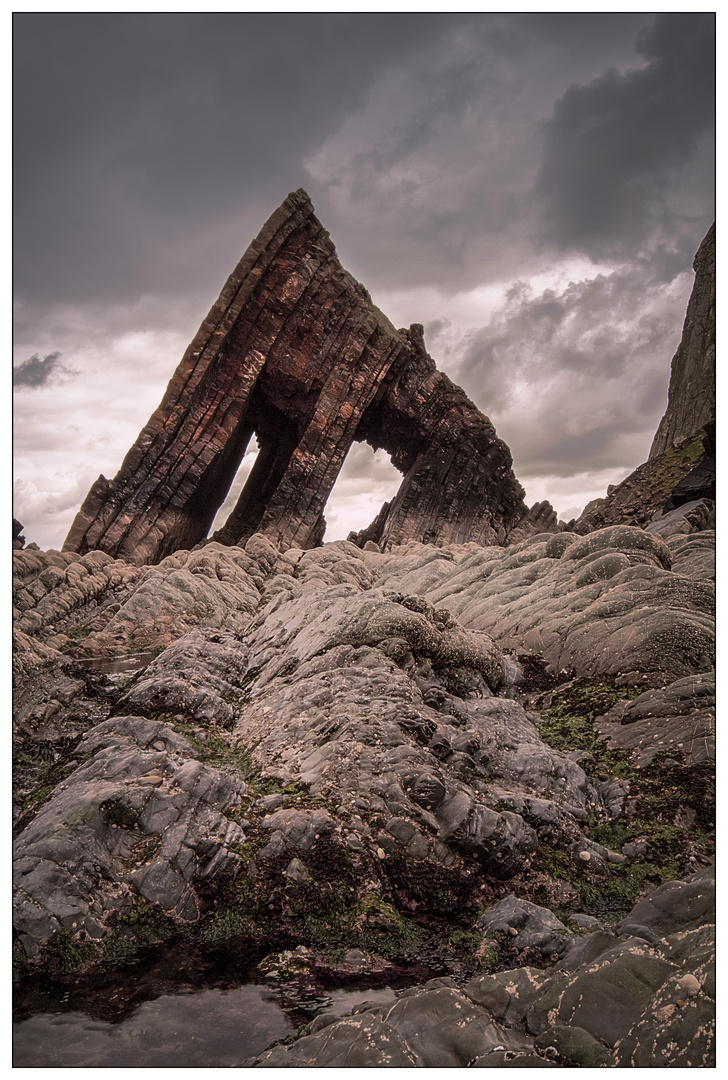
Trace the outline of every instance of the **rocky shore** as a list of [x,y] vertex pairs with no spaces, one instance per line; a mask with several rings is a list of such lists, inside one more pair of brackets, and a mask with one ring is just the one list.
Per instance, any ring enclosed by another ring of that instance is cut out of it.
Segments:
[[[196,552],[177,552],[153,568],[137,568],[99,553],[18,552],[15,907],[17,962],[23,979],[42,971],[91,972],[164,941],[217,950],[304,949],[304,969],[338,971],[355,949],[353,973],[392,972],[426,954],[443,974],[402,996],[394,1009],[372,1008],[330,1024],[323,1015],[299,1041],[264,1054],[256,1065],[452,1065],[591,1064],[707,1064],[711,1060],[714,660],[712,531],[677,532],[667,538],[630,526],[615,526],[580,537],[571,533],[535,535],[510,548],[411,544],[386,553],[343,542],[281,552],[268,537],[255,534],[242,549],[213,543]],[[132,655],[143,647],[158,653],[137,675],[109,677],[89,670],[84,659]]]

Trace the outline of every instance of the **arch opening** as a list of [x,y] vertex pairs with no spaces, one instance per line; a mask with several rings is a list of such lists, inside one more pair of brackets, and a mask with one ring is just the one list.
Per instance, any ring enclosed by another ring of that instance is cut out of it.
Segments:
[[219,507],[208,532],[208,538],[212,538],[217,530],[221,530],[234,509],[255,465],[260,449],[256,435],[253,434],[223,503]]
[[[246,417],[254,435],[258,451],[239,491],[237,499],[220,528],[211,535],[213,539],[225,544],[243,546],[247,539],[258,530],[271,500],[288,469],[292,456],[300,441],[301,433],[299,425],[267,400],[260,388],[256,387]],[[226,500],[226,506],[230,501],[230,494]]]
[[383,503],[390,501],[396,494],[402,482],[402,475],[392,463],[388,454],[382,449],[375,450],[367,443],[353,442],[330,494],[323,512],[327,523],[324,541],[345,540],[350,532],[362,530],[368,526],[381,510]]

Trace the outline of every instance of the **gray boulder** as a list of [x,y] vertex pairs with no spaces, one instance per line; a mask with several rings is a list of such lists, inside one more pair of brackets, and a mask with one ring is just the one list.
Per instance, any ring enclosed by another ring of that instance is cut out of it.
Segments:
[[660,886],[637,904],[628,915],[617,926],[617,933],[638,935],[652,942],[678,930],[690,930],[715,921],[715,866],[710,866],[701,869],[685,881],[670,881]]
[[131,906],[135,896],[157,905],[170,917],[194,921],[200,911],[192,879],[209,878],[238,866],[241,859],[231,848],[245,840],[244,829],[230,817],[248,792],[243,780],[194,760],[189,743],[166,724],[140,717],[127,716],[115,718],[93,728],[77,747],[79,765],[57,789],[16,841],[14,856],[14,923],[25,952],[32,957],[60,927],[99,940],[107,934],[109,914]]
[[196,628],[182,636],[151,662],[129,691],[117,704],[116,711],[121,713],[142,710],[146,713],[181,713],[193,720],[213,722],[225,727],[231,727],[237,714],[235,703],[240,703],[243,696],[243,685],[248,667],[248,651],[233,634],[215,630]]
[[480,915],[476,924],[477,928],[488,938],[499,932],[511,939],[510,944],[517,949],[533,947],[539,949],[544,956],[560,955],[565,952],[573,933],[549,910],[517,897],[511,894]]
[[620,702],[595,722],[595,729],[607,740],[610,747],[629,751],[632,759],[637,766],[644,767],[650,764],[658,754],[668,751],[677,760],[692,766],[712,763],[715,758],[715,674],[711,672],[690,675],[657,689],[647,691],[634,700]]

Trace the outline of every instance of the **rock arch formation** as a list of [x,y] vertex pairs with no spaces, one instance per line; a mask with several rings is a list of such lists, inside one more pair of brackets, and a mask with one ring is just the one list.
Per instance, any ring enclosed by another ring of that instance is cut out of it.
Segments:
[[102,476],[93,484],[69,532],[63,550],[83,553],[97,548],[139,564],[157,562],[173,551],[203,542],[236,473],[254,431],[261,449],[235,508],[213,539],[230,545],[243,543],[254,532],[264,532],[284,546],[312,547],[320,543],[326,529],[322,511],[353,440],[384,448],[405,477],[397,496],[356,539],[362,545],[368,538],[386,547],[411,539],[439,544],[470,541],[493,544],[556,528],[556,514],[547,502],[527,510],[508,448],[463,391],[438,371],[425,349],[421,325],[398,331],[374,304],[366,290],[341,267],[329,236],[315,216],[308,195],[300,189],[285,200],[244,254],[184,355],[161,401],[111,482]]

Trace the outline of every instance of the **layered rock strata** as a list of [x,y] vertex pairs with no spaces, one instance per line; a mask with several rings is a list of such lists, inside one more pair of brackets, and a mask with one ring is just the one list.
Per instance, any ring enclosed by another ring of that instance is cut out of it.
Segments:
[[[62,603],[69,584],[55,562],[71,556],[18,552],[28,598],[34,593],[28,563],[35,559],[44,590],[35,607],[53,612],[52,627],[22,611],[23,636],[62,661],[49,642],[88,654],[134,649],[154,631],[172,644],[140,675],[115,708],[118,716],[90,729],[73,753],[74,769],[18,839],[21,937],[37,950],[59,920],[58,895],[71,920],[105,934],[100,913],[117,907],[118,890],[157,901],[168,914],[193,919],[200,903],[192,881],[243,865],[235,854],[248,828],[234,812],[247,790],[194,763],[208,728],[248,753],[250,762],[284,789],[293,783],[337,807],[336,815],[303,809],[260,818],[254,835],[268,837],[255,863],[284,855],[305,861],[315,833],[332,835],[366,878],[380,859],[406,857],[442,868],[475,866],[492,881],[525,873],[542,842],[565,844],[599,862],[608,854],[581,832],[590,809],[624,804],[624,793],[593,786],[576,759],[545,744],[535,725],[538,715],[498,692],[512,680],[514,667],[502,651],[540,657],[560,677],[608,677],[628,687],[655,689],[604,714],[598,730],[642,767],[666,752],[689,768],[711,764],[714,733],[714,649],[713,586],[705,573],[705,535],[690,537],[667,543],[638,529],[619,526],[579,538],[570,534],[535,536],[512,548],[409,545],[386,555],[345,542],[279,553],[267,537],[254,535],[243,550],[212,545],[196,553],[179,553],[144,572],[96,552],[98,584],[83,562],[70,562],[66,573],[86,571],[86,606],[97,615],[82,645],[63,634]],[[69,675],[59,672],[47,707],[30,697],[17,720],[26,739],[63,742]],[[116,606],[98,611],[98,599],[117,566],[142,576],[135,586],[124,579]],[[179,841],[163,840],[184,807],[174,792],[187,789],[193,802],[180,818]],[[96,895],[94,911],[73,899],[79,873],[84,879],[83,896]],[[37,669],[20,669],[19,681],[38,682]],[[77,608],[68,608],[65,618],[79,626]],[[74,868],[66,888],[61,879],[67,865]]]
[[367,291],[340,266],[332,241],[315,216],[308,196],[300,189],[285,200],[244,254],[188,348],[162,400],[111,482],[101,475],[87,495],[64,544],[64,552],[100,550],[138,564],[157,562],[177,549],[188,549],[206,538],[254,433],[261,449],[235,508],[214,538],[225,544],[241,544],[255,532],[265,533],[282,545],[309,548],[321,542],[325,528],[323,509],[353,441],[365,441],[388,452],[404,479],[398,494],[367,536],[386,547],[406,541],[504,543],[511,529],[556,528],[556,513],[544,503],[534,510],[533,524],[511,467],[512,457],[490,422],[436,366],[426,352],[420,325],[398,331],[372,303]]
[[13,517],[13,535],[12,539],[13,543],[13,550],[23,549],[26,539],[24,535],[22,535],[23,529],[23,525]]

